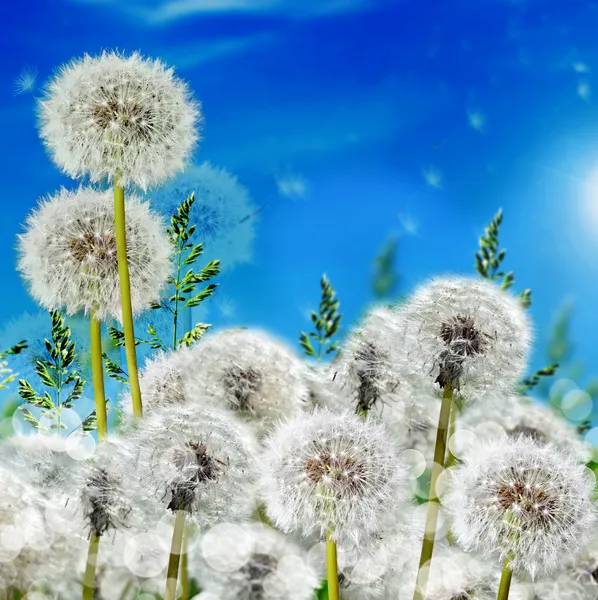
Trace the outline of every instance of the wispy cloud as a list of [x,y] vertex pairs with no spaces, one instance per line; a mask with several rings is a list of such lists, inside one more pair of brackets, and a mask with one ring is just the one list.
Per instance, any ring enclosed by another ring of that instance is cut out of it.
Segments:
[[141,21],[150,26],[163,26],[195,15],[206,14],[237,13],[268,13],[284,15],[299,18],[308,18],[357,11],[368,8],[378,0],[320,0],[316,1],[294,0],[70,0],[75,3],[102,6],[108,6]]

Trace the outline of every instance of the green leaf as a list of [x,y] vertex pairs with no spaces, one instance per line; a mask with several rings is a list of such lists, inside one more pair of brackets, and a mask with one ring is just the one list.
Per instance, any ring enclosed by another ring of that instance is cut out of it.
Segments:
[[127,384],[129,383],[128,374],[116,363],[110,359],[106,353],[101,354],[103,357],[106,371],[110,377],[121,383]]
[[211,326],[211,324],[197,323],[192,330],[188,331],[178,342],[179,346],[190,346],[201,338],[208,330]]
[[552,364],[537,371],[529,377],[522,380],[519,387],[522,393],[529,390],[534,388],[540,382],[542,378],[550,377],[555,374],[560,364]]
[[299,342],[301,346],[304,350],[304,353],[309,356],[316,356],[316,353],[312,345],[308,335],[304,332],[300,332],[300,338]]
[[218,284],[210,284],[195,296],[187,301],[184,305],[184,307],[189,308],[197,306],[206,299],[211,296],[218,286]]

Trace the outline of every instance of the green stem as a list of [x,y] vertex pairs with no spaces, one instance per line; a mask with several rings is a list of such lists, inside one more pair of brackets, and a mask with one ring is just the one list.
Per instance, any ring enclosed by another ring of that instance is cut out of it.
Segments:
[[93,600],[95,591],[95,579],[99,544],[100,540],[100,536],[97,532],[93,532],[90,537],[86,567],[83,582],[82,600]]
[[122,591],[121,596],[120,594],[119,600],[126,600],[132,587],[133,583],[130,579],[126,584]]
[[132,309],[129,273],[126,246],[125,197],[123,188],[115,180],[114,187],[114,210],[116,235],[118,266],[122,306],[122,314],[128,372],[133,408],[134,417],[142,417],[142,403],[138,372]]
[[188,566],[188,546],[189,528],[185,527],[183,532],[182,551],[180,569],[181,591],[181,595],[179,600],[190,600],[190,586]]
[[508,600],[512,576],[512,572],[508,565],[510,564],[507,558],[504,564],[499,587],[497,598],[497,600]]
[[179,313],[178,306],[179,308],[179,290],[181,275],[181,268],[182,262],[183,248],[179,240],[178,248],[177,271],[175,286],[175,307],[173,312],[174,318],[173,348],[173,350],[176,350],[178,345],[177,332]]
[[331,538],[331,532],[328,530],[326,538],[327,575],[328,587],[328,600],[339,600],[339,585],[338,576],[337,553],[336,543]]
[[433,553],[439,509],[439,502],[436,489],[439,476],[442,472],[446,454],[447,436],[453,399],[453,387],[449,384],[445,384],[438,424],[431,478],[425,527],[416,585],[413,600],[424,600],[429,574],[429,566]]
[[456,458],[453,454],[450,449],[450,441],[455,432],[456,424],[456,410],[451,410],[450,417],[449,429],[447,439],[447,445],[448,445],[446,458],[445,463],[445,468],[450,468],[456,464]]
[[180,560],[186,516],[186,512],[182,510],[178,510],[176,516],[171,545],[171,549],[168,566],[166,588],[164,596],[164,600],[175,600]]
[[102,352],[101,329],[101,324],[92,313],[90,320],[90,330],[92,374],[97,424],[98,439],[101,440],[105,438],[107,434],[107,418],[105,394]]

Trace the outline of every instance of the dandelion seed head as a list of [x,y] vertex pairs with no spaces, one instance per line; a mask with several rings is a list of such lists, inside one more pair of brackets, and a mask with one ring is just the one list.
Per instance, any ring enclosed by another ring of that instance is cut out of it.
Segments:
[[[82,187],[76,191],[60,190],[56,195],[41,202],[37,210],[28,216],[25,233],[19,235],[19,269],[34,298],[47,309],[62,308],[70,315],[83,311],[87,315],[93,312],[99,320],[111,318],[121,320],[122,314],[112,197],[110,192],[101,192]],[[157,300],[171,269],[170,257],[171,247],[165,235],[163,221],[134,195],[127,199],[126,230],[133,313],[138,313]]]
[[296,417],[280,425],[265,442],[260,489],[269,516],[280,529],[287,532],[298,530],[304,537],[316,534],[323,536],[328,530],[333,531],[337,542],[346,547],[370,540],[380,529],[387,514],[388,503],[399,505],[405,502],[408,491],[408,466],[402,458],[394,440],[382,425],[350,413],[335,414],[325,410],[319,410],[312,414]]
[[534,577],[552,572],[564,566],[583,550],[588,541],[588,536],[596,520],[596,513],[591,497],[595,481],[591,482],[585,472],[585,467],[575,455],[567,454],[551,444],[543,445],[529,437],[521,436],[514,440],[506,437],[474,446],[462,457],[463,465],[456,471],[448,492],[443,497],[443,503],[453,518],[453,532],[464,549],[473,550],[484,556],[498,559],[502,562],[508,555],[512,571]]
[[206,412],[204,402],[199,402],[186,405],[173,405],[154,411],[135,427],[129,441],[131,451],[136,456],[127,464],[122,467],[131,486],[130,493],[136,506],[143,506],[148,518],[155,518],[181,510],[187,511],[189,521],[201,530],[224,520],[245,519],[255,508],[255,464],[257,448],[252,429],[236,419],[235,415],[212,408]]
[[239,416],[254,423],[262,430],[268,429],[280,419],[295,415],[305,410],[309,404],[310,392],[307,382],[308,367],[287,345],[262,331],[246,329],[231,329],[207,335],[191,348],[192,364],[185,382],[186,392],[189,398],[202,398],[216,406],[236,412]]
[[144,59],[138,52],[127,56],[112,52],[103,52],[99,57],[86,56],[63,66],[58,74],[49,82],[39,106],[40,134],[55,162],[64,173],[74,178],[85,176],[93,182],[118,180],[122,186],[137,185],[143,189],[160,184],[183,168],[198,140],[197,126],[201,119],[199,107],[192,99],[186,84],[159,60]]
[[474,279],[452,277],[437,279],[420,287],[400,310],[405,326],[402,338],[397,341],[409,358],[405,363],[409,375],[438,384],[442,388],[450,384],[465,401],[482,398],[486,394],[511,393],[524,371],[532,338],[531,327],[523,307],[516,298],[493,283]]

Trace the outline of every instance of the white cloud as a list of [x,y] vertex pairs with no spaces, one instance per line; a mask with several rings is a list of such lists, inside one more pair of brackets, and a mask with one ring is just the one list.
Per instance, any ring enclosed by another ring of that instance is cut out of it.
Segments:
[[299,18],[314,17],[356,11],[366,8],[371,5],[374,0],[319,0],[315,1],[295,0],[70,0],[75,3],[110,7],[111,11],[116,9],[151,26],[163,26],[198,14],[239,13],[270,13],[281,14]]

